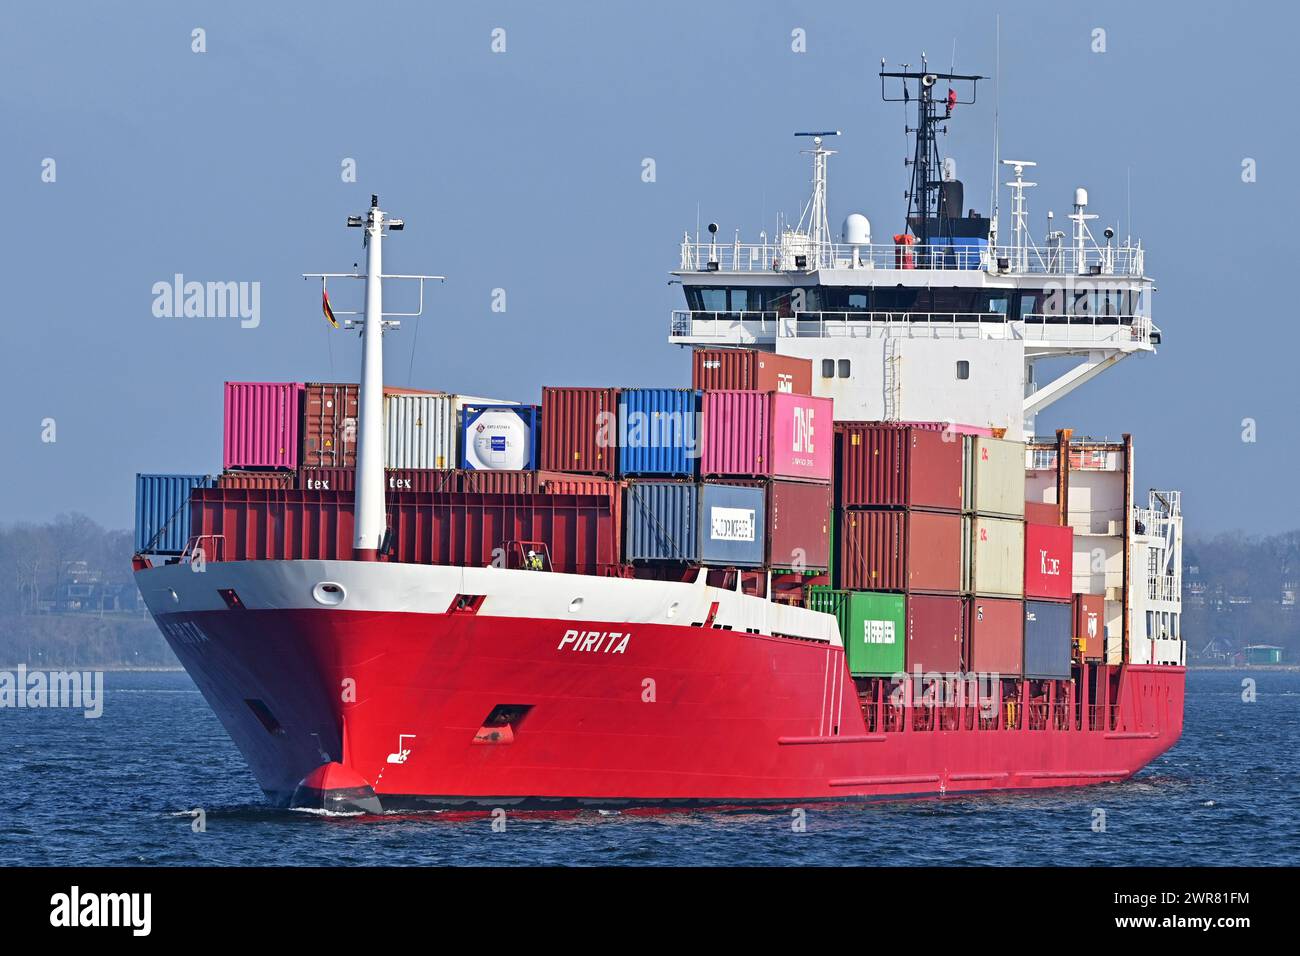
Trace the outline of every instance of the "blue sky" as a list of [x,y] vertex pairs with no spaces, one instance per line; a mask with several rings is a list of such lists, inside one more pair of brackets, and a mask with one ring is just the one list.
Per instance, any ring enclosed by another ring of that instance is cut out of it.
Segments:
[[[1001,13],[1002,154],[1038,160],[1031,208],[1038,233],[1047,209],[1066,214],[1074,185],[1085,185],[1103,221],[1122,221],[1130,175],[1132,222],[1159,286],[1153,312],[1166,337],[1158,356],[1130,360],[1040,415],[1040,430],[1067,423],[1084,435],[1136,435],[1139,487],[1182,487],[1190,531],[1294,527],[1296,352],[1294,201],[1291,47],[1300,19],[1290,5],[1098,3],[1047,8],[1043,3],[696,3],[637,4],[13,3],[0,12],[0,91],[5,133],[0,151],[7,225],[0,240],[8,291],[0,375],[0,521],[41,520],[74,509],[116,528],[131,525],[134,472],[219,469],[223,380],[354,380],[360,352],[354,336],[329,332],[303,271],[345,271],[362,258],[358,233],[342,226],[374,193],[409,226],[385,248],[387,271],[447,273],[449,283],[430,291],[425,319],[388,339],[387,380],[414,385],[535,401],[543,384],[680,384],[689,378],[689,353],[666,344],[668,317],[681,292],[666,284],[681,233],[700,216],[751,238],[780,211],[796,215],[806,193],[807,165],[790,133],[802,128],[843,129],[830,169],[830,220],[862,210],[883,234],[904,218],[902,107],[879,101],[878,62],[930,61],[966,72],[993,73],[995,15]],[[196,280],[260,282],[262,323],[154,317],[152,286],[178,273]],[[968,203],[986,213],[993,136],[991,85],[942,143],[967,183]],[[193,28],[206,30],[206,53],[191,52]],[[1256,160],[1258,181],[1242,183],[1243,159]],[[492,289],[506,289],[506,312],[491,311]],[[357,183],[341,180],[344,158],[357,161]],[[491,52],[492,29],[505,29],[506,52]],[[791,51],[793,29],[806,31],[807,53]],[[1257,441],[1242,442],[1242,419],[1256,420]],[[1106,30],[1106,53],[1092,52],[1093,29]],[[643,158],[655,159],[656,182],[641,181]],[[43,420],[53,418],[57,441],[42,442]],[[55,159],[55,182],[42,182],[44,159]]]

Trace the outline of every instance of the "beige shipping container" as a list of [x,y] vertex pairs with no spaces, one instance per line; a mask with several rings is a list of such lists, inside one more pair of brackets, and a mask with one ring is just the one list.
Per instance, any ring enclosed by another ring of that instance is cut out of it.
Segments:
[[965,557],[966,589],[975,595],[993,597],[1022,598],[1024,594],[1024,524],[1022,520],[977,515],[967,517],[966,553]]
[[461,411],[464,405],[499,404],[518,404],[511,401],[452,394],[392,393],[384,395],[385,443],[385,467],[389,469],[450,469],[459,466],[457,439]]
[[964,498],[966,511],[982,514],[1024,518],[1026,454],[1024,443],[981,436],[969,436],[964,463]]

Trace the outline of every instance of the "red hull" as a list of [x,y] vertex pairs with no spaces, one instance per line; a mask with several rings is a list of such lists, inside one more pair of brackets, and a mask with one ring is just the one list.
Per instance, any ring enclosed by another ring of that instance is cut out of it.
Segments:
[[[245,756],[264,791],[281,804],[328,758],[371,786],[385,809],[462,806],[541,806],[849,800],[1077,785],[1124,779],[1171,746],[1182,732],[1184,669],[1130,665],[1121,672],[1108,728],[1091,730],[1087,707],[1068,713],[1068,728],[978,730],[973,710],[958,730],[915,730],[911,712],[903,730],[870,733],[839,647],[813,641],[669,624],[584,621],[577,629],[607,635],[592,642],[572,639],[574,620],[479,615],[473,608],[438,614],[329,608],[167,610],[151,604],[167,639]],[[486,728],[485,721],[504,706],[525,709]]]

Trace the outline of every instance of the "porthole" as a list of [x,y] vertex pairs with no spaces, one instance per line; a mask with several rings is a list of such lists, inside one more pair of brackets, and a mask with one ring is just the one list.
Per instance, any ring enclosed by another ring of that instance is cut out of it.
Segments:
[[679,602],[673,602],[669,607],[667,611],[667,617],[671,618],[675,617],[678,611],[679,607]]
[[577,597],[572,600],[569,605],[569,612],[575,614],[581,611],[583,604],[583,598]]
[[342,585],[332,582],[320,582],[312,590],[313,599],[319,604],[326,606],[338,606],[345,600],[346,592]]

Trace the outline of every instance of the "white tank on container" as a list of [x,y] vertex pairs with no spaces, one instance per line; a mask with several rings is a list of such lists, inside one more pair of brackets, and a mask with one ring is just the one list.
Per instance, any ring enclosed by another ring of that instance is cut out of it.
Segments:
[[466,405],[462,408],[461,449],[461,467],[470,470],[535,470],[537,450],[536,434],[538,411],[536,406]]

